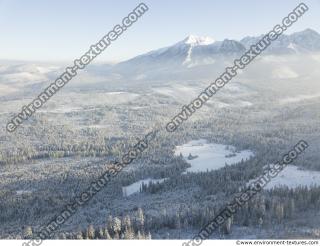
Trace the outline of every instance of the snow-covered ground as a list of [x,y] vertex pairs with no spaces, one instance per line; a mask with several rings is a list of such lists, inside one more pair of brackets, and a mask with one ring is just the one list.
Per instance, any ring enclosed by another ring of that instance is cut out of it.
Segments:
[[[301,186],[305,186],[309,187],[314,186],[320,186],[320,172],[318,171],[301,170],[297,166],[291,165],[286,166],[281,172],[266,185],[265,189],[271,189],[276,187],[285,186],[289,187],[290,188],[295,188]],[[249,181],[249,183],[251,182],[253,181]]]
[[123,187],[122,188],[123,196],[129,196],[135,193],[140,191],[140,189],[142,186],[142,184],[149,184],[150,182],[153,183],[161,183],[166,179],[153,179],[150,178],[146,179],[140,180],[130,185]]
[[[244,150],[240,152],[236,152],[234,146],[227,146],[222,144],[208,143],[203,139],[191,141],[181,146],[177,146],[175,150],[175,155],[181,155],[185,158],[187,162],[191,164],[191,167],[187,169],[187,172],[204,172],[208,170],[216,170],[225,166],[225,164],[231,165],[240,162],[242,159],[245,160],[253,156],[253,153],[249,150]],[[193,159],[188,159],[189,154],[193,155]]]
[[200,93],[202,88],[200,87],[191,86],[177,85],[173,85],[169,87],[158,87],[153,89],[154,92],[161,95],[168,96],[174,98],[179,101],[188,102],[188,101],[190,98],[194,98]]
[[297,95],[294,97],[288,97],[280,100],[281,105],[282,104],[291,103],[301,102],[300,101],[312,99],[320,97],[320,93],[315,93],[317,94],[307,95]]
[[17,195],[30,194],[34,191],[30,190],[17,190],[16,193]]
[[[135,93],[118,91],[112,92],[97,91],[88,93],[82,92],[68,92],[58,93],[53,96],[54,100],[50,99],[41,109],[37,110],[37,112],[48,113],[61,113],[61,114],[73,112],[80,112],[86,110],[94,110],[100,107],[111,106],[125,104],[134,100],[140,96],[139,94]],[[0,108],[1,113],[5,113],[16,112],[20,108],[24,106],[29,104],[36,97],[27,97],[22,99],[17,99],[2,102]],[[7,90],[8,88],[0,85],[0,96],[2,89]]]

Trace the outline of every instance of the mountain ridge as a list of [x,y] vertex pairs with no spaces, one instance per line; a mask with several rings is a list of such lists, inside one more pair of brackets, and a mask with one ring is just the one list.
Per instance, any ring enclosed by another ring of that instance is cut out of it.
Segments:
[[[253,44],[257,43],[263,36],[247,36],[239,40],[229,39],[225,39],[221,41],[217,41],[211,37],[203,36],[190,35],[182,40],[172,45],[158,49],[139,55],[125,61],[119,63],[115,66],[123,68],[130,66],[132,67],[139,66],[152,69],[164,63],[172,67],[180,66],[191,67],[199,65],[204,65],[213,63],[216,57],[233,55],[237,55],[243,53]],[[285,54],[302,53],[320,51],[320,34],[309,28],[305,29],[305,30],[287,35],[283,34],[271,44],[265,52],[267,54]]]

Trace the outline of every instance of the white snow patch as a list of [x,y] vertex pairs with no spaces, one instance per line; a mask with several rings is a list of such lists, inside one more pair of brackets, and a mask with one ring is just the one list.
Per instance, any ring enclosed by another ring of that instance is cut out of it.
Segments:
[[293,43],[290,42],[288,46],[286,47],[293,50],[297,53],[298,53],[298,51],[296,47]]
[[282,67],[278,68],[273,71],[272,72],[272,78],[277,79],[284,79],[297,78],[298,76],[298,74],[290,68],[288,67]]
[[254,104],[252,102],[246,101],[240,101],[238,106],[241,107],[250,107]]
[[191,46],[188,50],[186,59],[183,61],[183,65],[184,65],[191,62],[192,47]]
[[298,102],[305,100],[312,99],[320,97],[320,93],[316,93],[318,94],[308,95],[298,95],[294,97],[290,97],[282,99],[279,101],[281,105],[282,104]]
[[216,41],[213,38],[205,36],[206,37],[201,37],[194,35],[189,35],[184,41],[185,44],[196,45],[208,45],[213,43]]
[[28,194],[30,194],[34,191],[30,190],[17,190],[16,193],[19,197],[19,195]]
[[0,84],[0,96],[5,96],[11,93],[18,91],[19,90],[15,88],[4,84]]
[[188,102],[190,98],[196,97],[201,90],[201,88],[199,87],[195,87],[180,85],[174,85],[170,87],[162,87],[154,88],[153,91],[155,91],[157,93],[167,96],[169,96],[179,101]]

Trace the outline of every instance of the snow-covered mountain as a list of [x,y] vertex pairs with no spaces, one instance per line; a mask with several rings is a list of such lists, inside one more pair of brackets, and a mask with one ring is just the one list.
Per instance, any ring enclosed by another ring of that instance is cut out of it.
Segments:
[[[300,53],[304,53],[315,52],[320,51],[320,34],[315,31],[311,29],[307,29],[300,32],[296,32],[290,35],[286,35],[284,34],[280,36],[277,40],[273,41],[266,51],[266,53],[271,54],[276,54],[274,55],[281,54]],[[247,37],[243,38],[240,42],[248,49],[251,45],[257,43],[263,36],[263,35],[256,37]]]
[[245,51],[245,47],[238,41],[225,39],[224,41],[216,41],[209,37],[200,37],[191,35],[171,46],[155,50],[133,58],[127,61],[118,64],[117,67],[123,68],[128,67],[128,69],[137,69],[137,67],[141,67],[144,69],[148,68],[167,67],[172,67],[181,66],[190,67],[198,65],[209,64],[213,63],[217,56],[223,56],[241,53]]
[[[222,41],[216,41],[212,38],[208,37],[202,37],[191,35],[184,39],[170,46],[158,49],[138,56],[118,64],[114,67],[116,71],[126,71],[126,73],[139,73],[143,71],[151,70],[160,72],[169,69],[193,68],[194,67],[213,64],[217,61],[227,57],[240,55],[253,44],[257,43],[263,36],[263,35],[255,37],[245,37],[239,41],[226,39]],[[307,28],[306,30],[288,35],[282,34],[278,40],[274,41],[270,47],[266,50],[265,54],[271,54],[278,55],[296,53],[304,53],[320,51],[320,35],[315,31]]]

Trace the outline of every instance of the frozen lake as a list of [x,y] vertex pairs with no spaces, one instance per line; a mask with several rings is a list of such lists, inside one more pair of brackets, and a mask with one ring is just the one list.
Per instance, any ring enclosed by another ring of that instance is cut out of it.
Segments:
[[[309,187],[314,186],[320,186],[320,172],[318,171],[300,170],[297,166],[291,165],[289,165],[283,169],[279,174],[279,175],[274,178],[272,178],[270,182],[266,185],[265,189],[270,189],[281,186],[286,186],[290,188],[295,188],[301,186],[305,186]],[[252,182],[251,180],[249,183]]]
[[[245,160],[253,156],[253,154],[251,151],[247,150],[236,152],[235,147],[219,144],[209,143],[205,140],[201,139],[202,140],[194,140],[180,146],[177,146],[175,150],[175,155],[182,155],[190,165],[192,166],[185,171],[188,172],[205,172],[208,170],[215,170],[224,167],[226,163],[230,165],[240,162],[242,159]],[[122,187],[123,196],[129,196],[140,191],[142,184],[156,183],[157,182],[161,183],[166,179],[153,179],[149,178],[147,179],[140,180],[128,186]]]
[[149,184],[150,182],[153,183],[161,183],[166,179],[153,179],[150,178],[146,179],[140,180],[130,185],[122,187],[122,190],[123,196],[129,196],[137,192],[140,192],[140,188],[142,187],[142,184]]
[[237,152],[235,151],[235,147],[221,144],[209,143],[203,139],[199,140],[194,140],[180,146],[177,146],[175,150],[175,155],[179,156],[181,154],[186,161],[191,164],[191,167],[186,170],[186,172],[203,172],[220,169],[225,166],[225,164],[231,165],[239,162],[243,159],[244,161],[255,155],[249,150],[245,150]]

